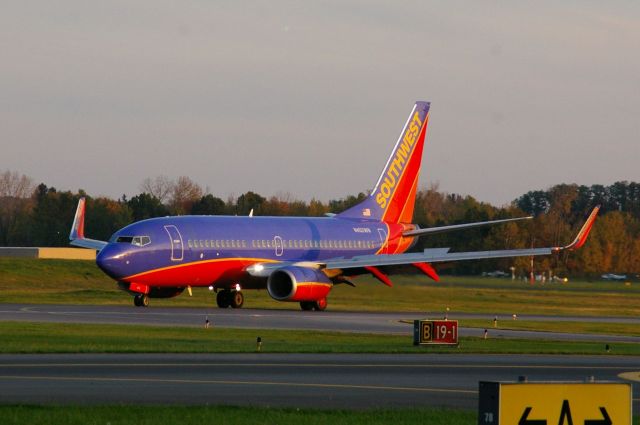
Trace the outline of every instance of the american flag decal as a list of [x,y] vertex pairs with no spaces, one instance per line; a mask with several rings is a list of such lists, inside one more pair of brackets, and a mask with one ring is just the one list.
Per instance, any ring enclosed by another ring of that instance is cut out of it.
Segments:
[[370,217],[371,216],[371,212],[369,208],[367,208],[362,211],[362,215],[366,217]]

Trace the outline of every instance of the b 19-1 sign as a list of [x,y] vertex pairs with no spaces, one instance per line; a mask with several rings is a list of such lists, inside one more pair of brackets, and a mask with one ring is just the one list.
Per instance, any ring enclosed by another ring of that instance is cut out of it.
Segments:
[[458,320],[414,320],[414,345],[458,345]]

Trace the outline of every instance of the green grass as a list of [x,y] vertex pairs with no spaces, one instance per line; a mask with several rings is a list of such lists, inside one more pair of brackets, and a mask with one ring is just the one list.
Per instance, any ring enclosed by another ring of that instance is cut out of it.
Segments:
[[476,412],[470,411],[438,408],[426,409],[400,409],[352,411],[344,410],[325,410],[215,406],[41,406],[0,405],[0,416],[3,424],[29,424],[106,425],[124,425],[128,424],[145,425],[168,424],[193,425],[214,424],[220,425],[233,424],[259,424],[298,425],[302,423],[306,425],[325,424],[408,424],[427,423],[433,425],[459,425],[476,423]]
[[[448,307],[451,311],[470,312],[485,312],[492,314],[612,315],[619,316],[637,316],[640,311],[640,284],[636,283],[627,286],[619,282],[596,282],[572,281],[567,284],[530,284],[503,279],[444,276],[441,282],[435,283],[422,275],[392,276],[393,288],[386,287],[370,277],[364,276],[356,279],[357,288],[341,285],[334,287],[329,297],[329,310],[432,312],[443,312]],[[117,289],[115,282],[103,274],[92,261],[17,259],[10,258],[0,258],[0,303],[54,303],[132,305],[131,297]],[[213,294],[205,288],[193,288],[194,297],[190,297],[185,293],[174,299],[152,299],[152,306],[199,307],[216,305]],[[246,308],[299,309],[297,303],[283,303],[272,300],[264,290],[245,292]]]
[[572,333],[593,334],[640,336],[640,328],[639,324],[621,323],[591,322],[586,321],[582,322],[568,321],[543,321],[513,320],[499,320],[497,328],[493,328],[493,320],[469,319],[459,320],[459,326],[463,327],[478,328],[484,328],[492,330],[525,330]]
[[[413,347],[411,336],[308,331],[216,328],[184,328],[153,326],[31,323],[27,322],[0,322],[0,334],[2,338],[0,353],[147,353],[151,352],[198,353],[251,353],[256,351],[256,338],[260,336],[263,342],[261,351],[265,353],[287,352],[292,353],[527,353],[554,354],[607,354],[603,342],[567,342],[540,340],[526,340],[493,338],[490,330],[488,339],[468,337],[460,339],[459,347]],[[616,343],[611,345],[611,354],[628,355],[640,355],[640,344]]]

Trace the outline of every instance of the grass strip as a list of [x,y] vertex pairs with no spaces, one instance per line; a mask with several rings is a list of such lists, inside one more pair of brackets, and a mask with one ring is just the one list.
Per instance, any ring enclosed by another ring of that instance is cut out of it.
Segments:
[[0,416],[3,424],[35,424],[100,425],[108,424],[115,425],[151,425],[162,424],[199,425],[213,423],[221,425],[234,424],[259,424],[298,425],[302,423],[306,425],[325,424],[395,424],[399,425],[406,424],[427,423],[433,425],[455,425],[472,424],[476,422],[476,412],[443,408],[366,410],[358,411],[272,408],[217,406],[45,406],[19,405],[0,405]]
[[[470,312],[484,311],[493,314],[525,314],[635,316],[640,309],[640,284],[633,282],[628,285],[622,282],[586,281],[571,281],[567,284],[551,283],[533,285],[508,279],[445,276],[437,283],[419,275],[391,276],[394,285],[391,289],[366,276],[355,278],[356,288],[336,284],[329,297],[329,309],[335,311],[341,310],[422,312],[441,315],[448,307],[451,311]],[[102,273],[92,261],[0,258],[0,303],[25,303],[121,305],[132,305],[132,297],[117,289],[115,282]],[[194,288],[193,297],[185,295],[170,299],[152,299],[152,306],[197,307],[212,307],[216,304],[213,294],[205,288]],[[245,291],[245,306],[249,308],[298,309],[297,303],[283,303],[272,300],[264,290]]]
[[459,326],[473,328],[485,328],[489,330],[523,330],[572,333],[591,334],[625,335],[628,336],[640,336],[640,328],[639,324],[621,323],[595,322],[556,321],[558,322],[548,321],[508,320],[498,320],[497,328],[493,328],[493,320],[469,319],[459,320]]
[[604,342],[558,341],[492,338],[485,339],[469,337],[461,338],[459,347],[412,346],[412,336],[308,331],[216,328],[186,328],[147,326],[13,322],[1,322],[0,327],[2,338],[0,353],[239,353],[256,352],[256,338],[261,336],[262,342],[261,352],[287,353],[464,353],[599,354],[640,355],[640,344],[624,343],[609,343],[610,352],[606,352]]

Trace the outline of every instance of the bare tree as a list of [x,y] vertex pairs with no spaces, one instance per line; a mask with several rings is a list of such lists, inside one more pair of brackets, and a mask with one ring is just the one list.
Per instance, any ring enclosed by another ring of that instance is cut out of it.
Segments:
[[17,173],[8,170],[1,174],[0,175],[0,198],[10,197],[15,198],[26,198],[30,196],[34,189],[33,179],[25,175],[20,175]]
[[186,176],[179,176],[173,186],[171,193],[170,205],[176,214],[185,214],[190,212],[191,207],[194,202],[200,200],[204,194],[202,187]]
[[140,188],[143,192],[147,193],[160,200],[161,203],[165,203],[168,199],[170,195],[174,192],[175,183],[166,176],[160,175],[153,179],[149,178],[145,178],[140,186]]
[[32,205],[32,201],[30,198],[33,192],[34,188],[33,180],[29,177],[8,170],[0,174],[0,245],[5,246],[15,241],[14,235],[16,234],[19,219],[26,216]]

